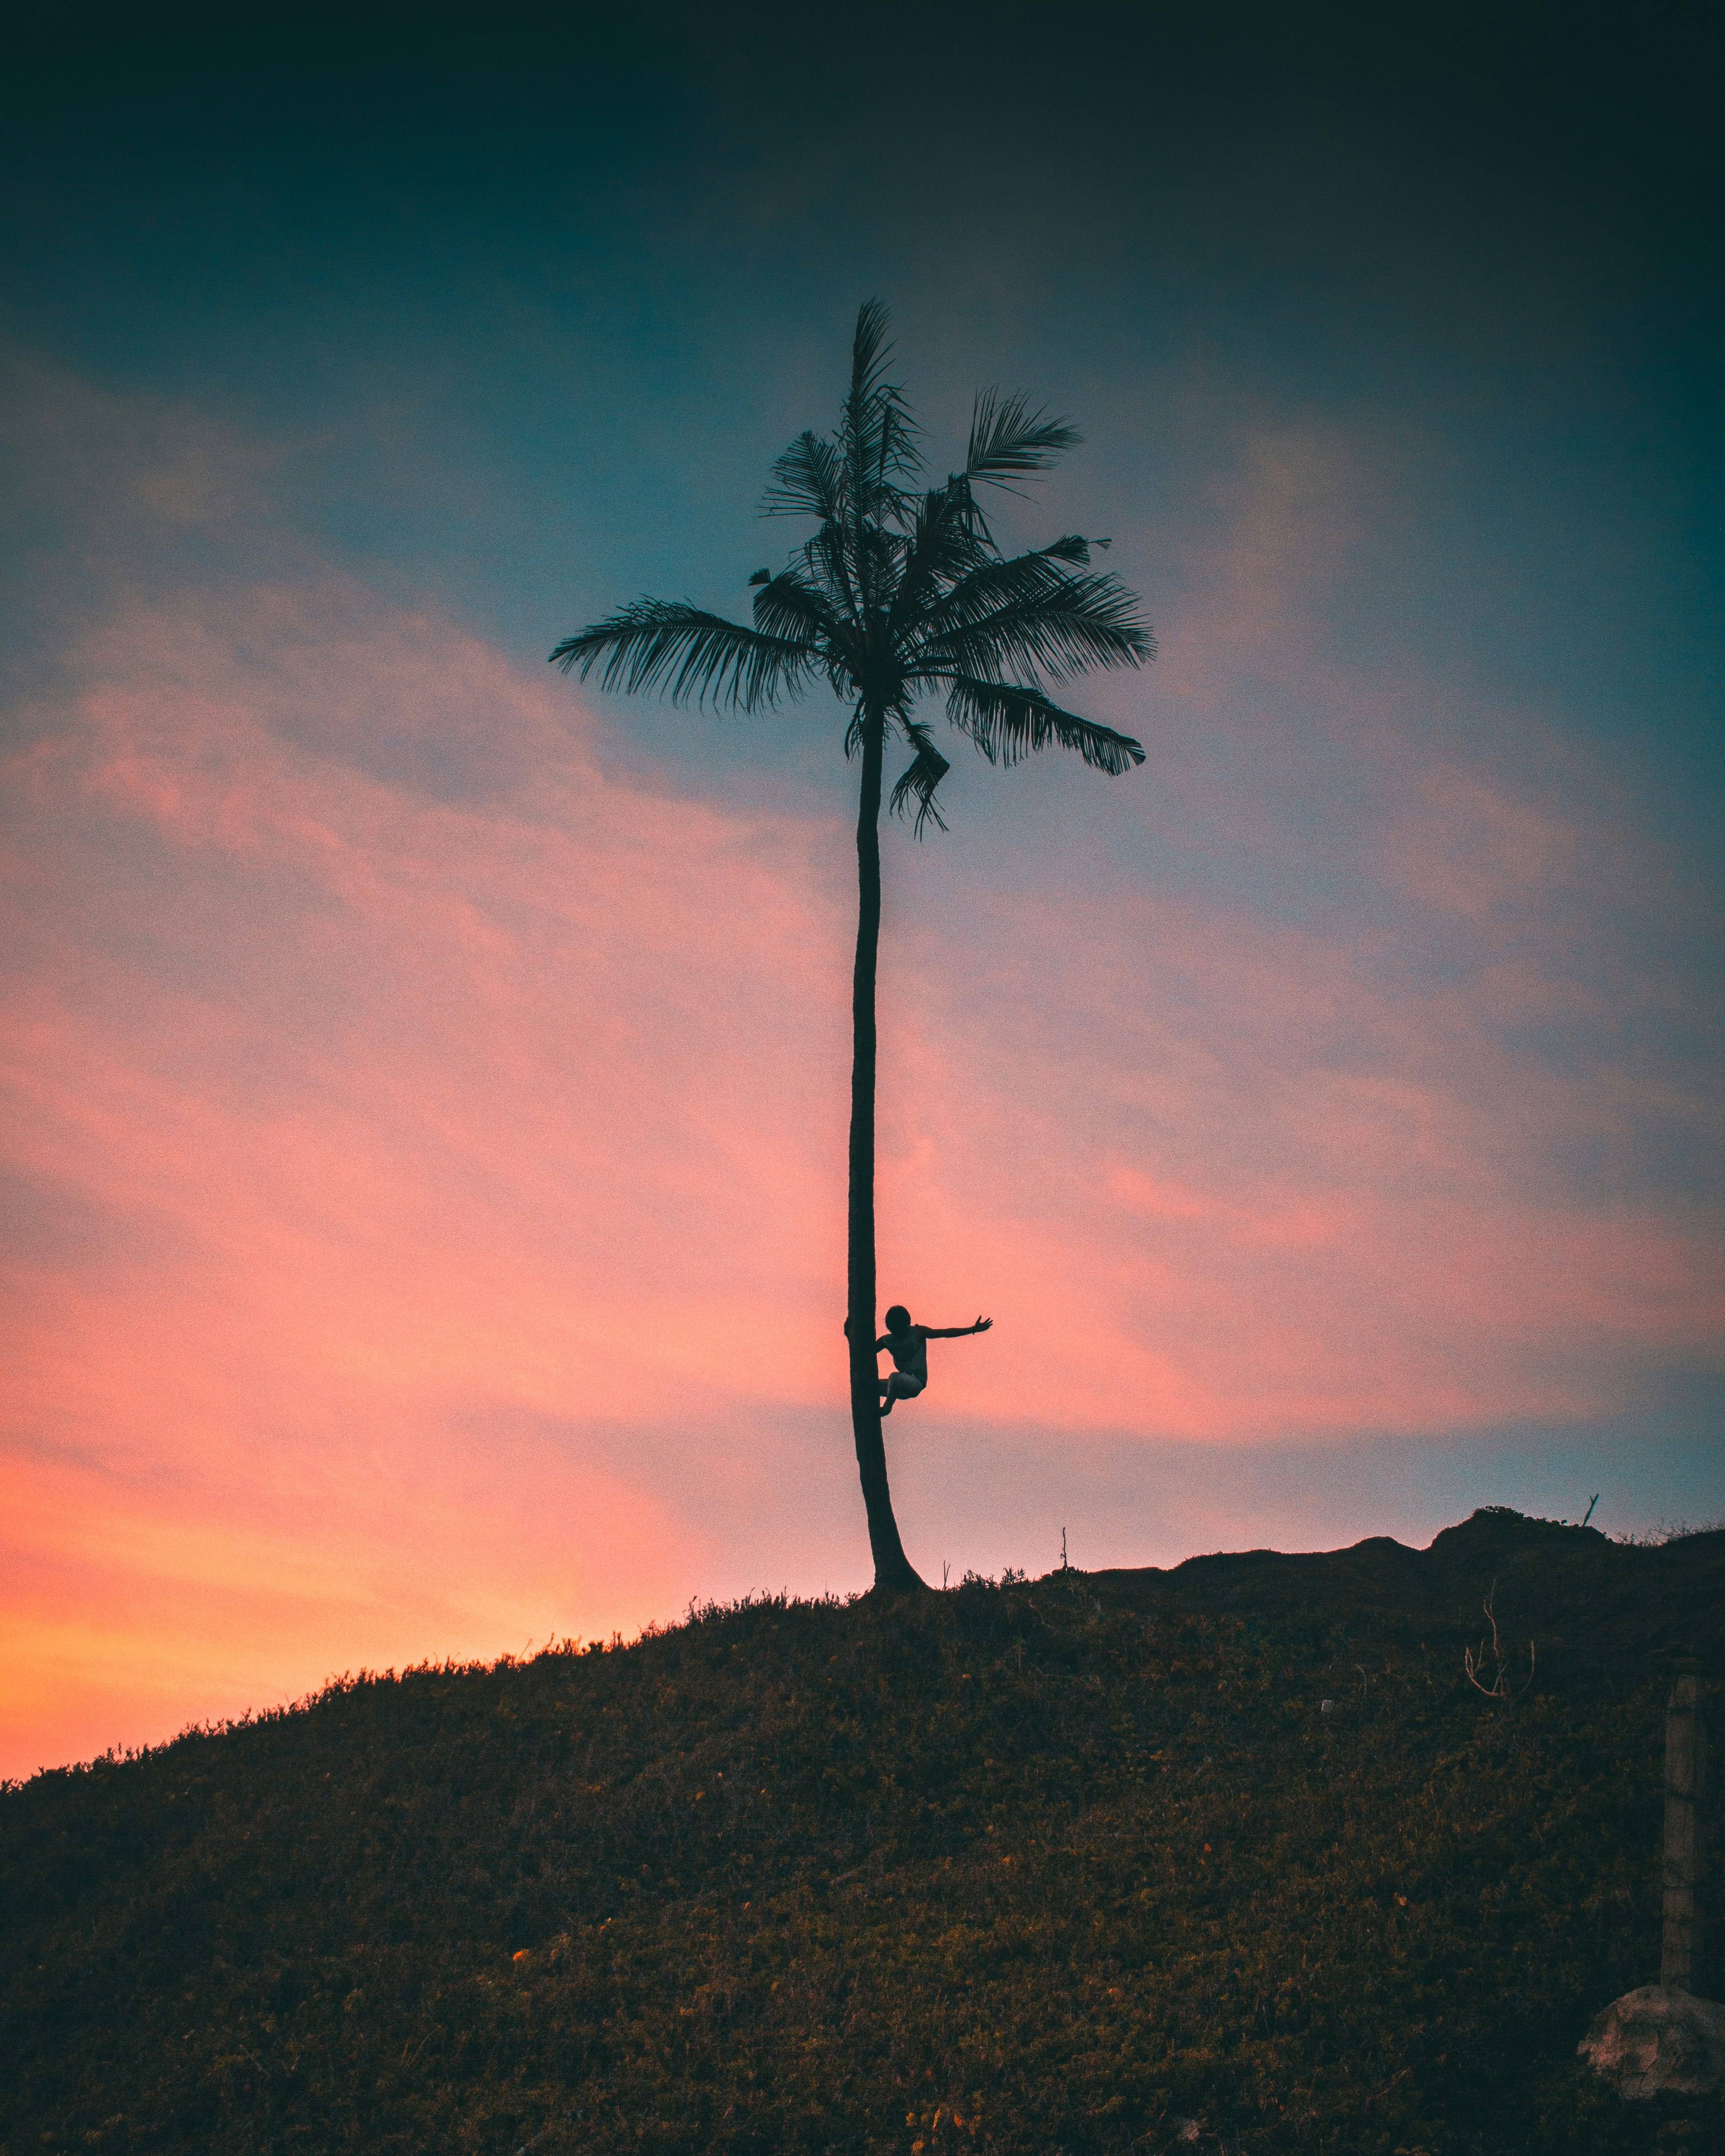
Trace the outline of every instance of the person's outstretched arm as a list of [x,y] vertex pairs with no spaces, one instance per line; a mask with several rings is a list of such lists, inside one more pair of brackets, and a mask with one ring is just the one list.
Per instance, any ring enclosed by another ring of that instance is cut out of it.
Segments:
[[982,1332],[992,1328],[992,1318],[980,1317],[973,1324],[967,1327],[948,1328],[920,1327],[927,1338],[950,1338],[964,1337]]

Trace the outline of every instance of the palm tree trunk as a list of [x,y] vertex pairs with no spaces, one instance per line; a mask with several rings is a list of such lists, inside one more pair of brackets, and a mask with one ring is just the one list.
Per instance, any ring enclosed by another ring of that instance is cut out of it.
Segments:
[[857,829],[860,911],[853,985],[853,1065],[849,1158],[847,1328],[854,1436],[875,1567],[876,1592],[901,1593],[926,1587],[905,1556],[892,1509],[886,1462],[877,1382],[875,1204],[875,987],[880,907],[879,826],[885,729],[881,714],[869,711],[864,720],[860,798]]

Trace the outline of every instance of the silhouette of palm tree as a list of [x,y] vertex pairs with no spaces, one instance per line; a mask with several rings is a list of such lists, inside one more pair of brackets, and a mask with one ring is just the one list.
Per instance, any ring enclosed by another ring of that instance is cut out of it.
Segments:
[[586,677],[600,666],[603,687],[757,711],[801,695],[824,678],[850,712],[845,751],[862,762],[857,832],[860,911],[853,985],[853,1068],[849,1163],[848,1318],[852,1421],[878,1589],[893,1593],[924,1586],[904,1553],[891,1502],[876,1385],[875,1207],[875,983],[880,900],[879,830],[884,753],[890,735],[902,737],[912,756],[889,797],[893,813],[946,829],[935,796],[949,766],[916,708],[926,693],[944,693],[947,718],[990,761],[1009,765],[1052,745],[1076,751],[1091,767],[1116,776],[1145,760],[1137,741],[1060,709],[1041,685],[1097,667],[1136,666],[1154,655],[1153,640],[1123,585],[1089,568],[1093,542],[1071,534],[1035,552],[1003,557],[976,500],[979,485],[1005,489],[1047,468],[1081,437],[1019,397],[978,396],[963,470],[926,491],[907,484],[923,467],[901,389],[886,382],[886,310],[872,300],[858,313],[850,388],[833,437],[804,432],[777,461],[762,512],[814,518],[818,529],[780,572],[757,571],[752,628],[685,604],[643,598],[556,646],[551,662]]

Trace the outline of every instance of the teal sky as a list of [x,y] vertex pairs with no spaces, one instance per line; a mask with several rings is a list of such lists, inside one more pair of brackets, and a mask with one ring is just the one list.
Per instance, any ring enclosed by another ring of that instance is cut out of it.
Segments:
[[[1386,29],[1375,11],[1004,7],[843,13],[631,8],[501,18],[366,8],[266,28],[230,10],[111,8],[37,30],[8,116],[6,291],[13,338],[96,379],[197,402],[272,449],[293,523],[351,561],[438,588],[530,646],[636,587],[734,591],[732,563],[762,550],[751,516],[765,460],[831,396],[833,354],[860,294],[893,305],[932,434],[952,434],[976,380],[1021,381],[1081,416],[1095,447],[1069,483],[1091,516],[1191,518],[1246,413],[1329,421],[1368,444],[1397,527],[1349,567],[1332,626],[1353,646],[1410,643],[1445,673],[1548,699],[1602,737],[1649,746],[1683,801],[1716,769],[1720,521],[1718,163],[1705,10],[1652,12],[1630,33],[1615,11],[1475,7]],[[1137,566],[1163,613],[1181,567],[1168,547]]]

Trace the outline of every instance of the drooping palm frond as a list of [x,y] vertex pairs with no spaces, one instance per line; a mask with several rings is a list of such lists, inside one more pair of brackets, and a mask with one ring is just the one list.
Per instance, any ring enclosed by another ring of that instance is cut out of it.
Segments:
[[968,735],[988,760],[1009,766],[1052,745],[1076,751],[1090,766],[1116,776],[1145,761],[1145,752],[1137,740],[1059,708],[1040,690],[1022,684],[1002,684],[961,676],[951,679],[947,708],[951,722]]
[[603,662],[601,685],[608,690],[664,687],[675,704],[694,699],[754,711],[799,691],[819,663],[821,654],[813,639],[765,634],[685,604],[643,598],[556,646],[549,659],[566,673],[576,668],[583,680]]
[[1137,616],[1135,598],[1111,576],[1071,574],[1042,554],[986,566],[935,606],[915,634],[915,665],[919,673],[950,668],[985,677],[1036,670],[1062,680],[1096,667],[1137,666],[1154,655],[1154,637]]
[[1081,442],[1082,437],[1065,422],[1049,417],[1045,408],[1032,411],[1023,396],[1001,397],[997,391],[980,392],[975,402],[965,470],[967,479],[1016,492],[1010,481],[1050,469],[1060,454]]
[[927,727],[902,710],[895,716],[915,752],[912,761],[894,786],[888,802],[891,813],[901,818],[909,814],[913,802],[916,805],[913,835],[922,838],[929,820],[943,832],[948,828],[935,802],[936,791],[952,766],[937,748]]

